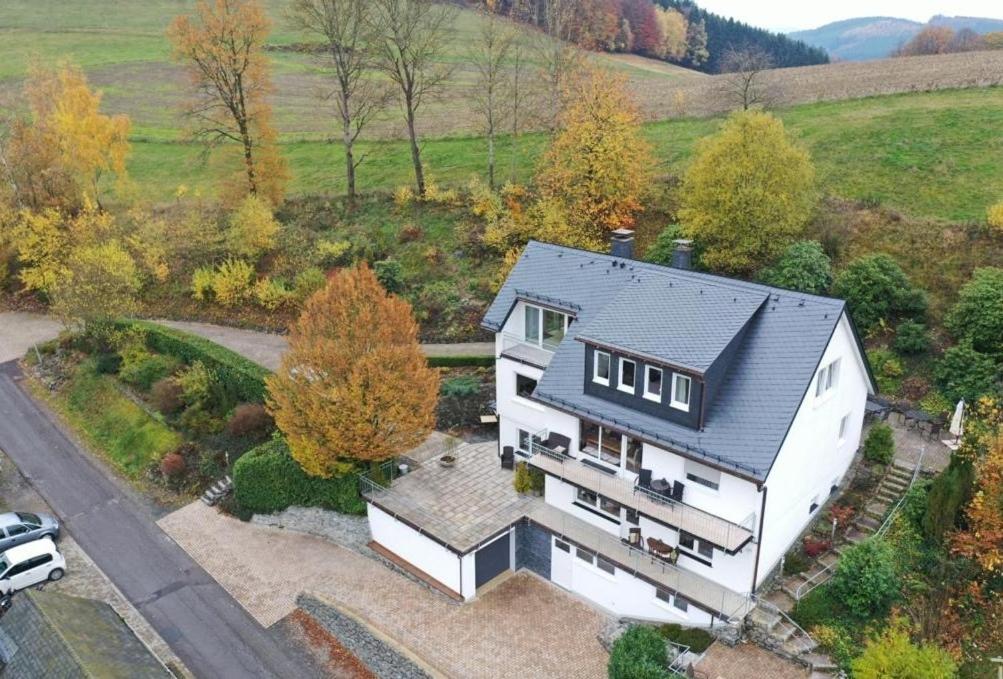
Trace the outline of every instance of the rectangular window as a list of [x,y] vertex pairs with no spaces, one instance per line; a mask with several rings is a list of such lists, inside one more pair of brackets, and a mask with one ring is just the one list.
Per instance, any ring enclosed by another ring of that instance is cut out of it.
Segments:
[[621,506],[619,503],[604,496],[600,496],[600,501],[599,508],[603,511],[619,518],[620,514]]
[[594,356],[594,371],[593,380],[598,383],[608,386],[610,382],[610,354],[595,349]]
[[840,443],[844,442],[848,426],[849,414],[845,414],[842,418],[839,425],[838,440],[839,444]]
[[626,521],[631,524],[635,525],[639,525],[639,514],[637,510],[629,508],[627,508],[626,515]]
[[570,553],[570,545],[567,543],[555,538],[554,545],[555,543],[555,547],[565,552]]
[[544,348],[555,350],[564,337],[566,328],[567,315],[551,310],[543,309],[543,331],[542,340]]
[[530,453],[532,452],[531,445],[531,435],[527,430],[518,429],[518,449],[523,452]]
[[688,533],[684,532],[680,532],[679,543],[680,546],[690,550],[694,550],[696,540],[694,536]]
[[708,543],[703,541],[699,541],[697,550],[699,554],[705,557],[709,558],[713,558],[713,546]]
[[816,397],[820,397],[836,387],[838,383],[840,360],[836,359],[819,370],[817,374],[816,387]]
[[537,385],[537,381],[516,372],[516,395],[523,398],[527,398],[531,397]]
[[601,556],[597,556],[597,567],[601,570],[611,575],[615,575],[616,570],[614,564]]
[[541,309],[530,305],[526,305],[524,317],[525,331],[524,335],[526,341],[536,344],[540,343],[540,319]]
[[811,515],[818,509],[819,505],[819,497],[816,495],[812,500],[810,504],[809,513]]
[[662,384],[662,369],[651,366],[645,366],[645,384],[644,397],[657,402],[661,402]]
[[630,438],[627,440],[626,453],[626,466],[627,470],[636,473],[640,473],[642,462],[643,444],[637,439]]
[[674,599],[673,604],[676,608],[684,612],[688,611],[688,601],[683,597],[677,594]]
[[630,393],[634,393],[635,389],[636,366],[635,362],[624,358],[619,358],[619,372],[618,389]]
[[720,471],[705,466],[689,460],[687,460],[684,466],[687,480],[704,487],[714,490],[719,490],[721,477]]
[[592,423],[581,421],[580,450],[587,455],[612,465],[619,466],[622,455],[623,436],[617,432],[611,431]]
[[578,487],[576,495],[578,501],[589,506],[595,507],[598,501],[598,497],[597,493]]
[[656,588],[656,598],[666,603],[671,604],[672,600],[671,594],[666,590],[660,588]]
[[677,373],[673,374],[671,401],[671,407],[688,412],[690,404],[691,378]]
[[576,548],[576,554],[577,558],[590,564],[590,565],[594,564],[594,555],[580,548]]
[[719,484],[711,480],[698,475],[691,472],[687,472],[686,476],[688,480],[708,488],[715,490],[719,490]]

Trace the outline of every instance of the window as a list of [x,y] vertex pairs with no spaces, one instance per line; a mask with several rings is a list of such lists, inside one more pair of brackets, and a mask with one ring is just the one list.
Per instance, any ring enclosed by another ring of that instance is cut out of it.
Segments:
[[41,527],[42,521],[36,514],[19,512],[16,515],[23,523],[31,527]]
[[839,444],[840,443],[844,442],[848,426],[849,414],[845,414],[842,418],[839,425],[838,440]]
[[555,538],[554,543],[556,548],[560,549],[560,550],[565,552],[570,553],[570,545],[567,543]]
[[679,542],[680,546],[690,550],[694,550],[696,540],[694,536],[690,534],[685,532],[681,532],[680,535]]
[[679,546],[687,551],[694,552],[708,559],[713,558],[713,545],[703,540],[698,539],[693,535],[681,530],[679,540]]
[[537,381],[516,372],[516,395],[523,398],[527,398],[531,397],[537,385]]
[[623,435],[592,423],[581,421],[580,450],[591,457],[596,458],[610,465],[619,466],[622,455]]
[[552,350],[556,349],[564,337],[567,325],[568,316],[564,314],[544,308],[542,317],[543,321],[543,327],[542,342],[544,347]]
[[17,525],[8,526],[6,530],[8,536],[13,537],[24,534],[29,532],[28,528],[20,524],[15,524]]
[[837,386],[840,360],[836,359],[819,370],[817,374],[816,389],[816,397],[822,396]]
[[598,497],[597,493],[578,487],[576,495],[578,501],[589,506],[595,507],[598,501]]
[[819,498],[817,494],[815,497],[813,497],[810,505],[809,514],[813,514],[819,507]]
[[601,556],[597,556],[597,567],[601,570],[611,575],[615,575],[616,570],[614,564]]
[[673,604],[676,608],[684,612],[688,611],[688,600],[681,596],[677,594],[674,599]]
[[656,588],[656,598],[666,603],[671,604],[672,602],[672,597],[670,593],[666,590],[660,588]]
[[638,439],[628,438],[626,449],[626,466],[627,470],[639,474],[642,466],[643,445]]
[[590,565],[594,564],[594,555],[580,548],[576,548],[576,554],[577,558],[590,564]]
[[684,467],[686,474],[686,478],[690,481],[701,486],[714,490],[719,490],[721,475],[720,471],[705,466],[689,460],[687,460]]
[[639,514],[637,510],[629,508],[627,508],[626,513],[626,521],[631,524],[635,525],[639,525]]
[[689,412],[691,385],[691,378],[677,373],[673,374],[671,401],[671,407]]
[[708,543],[703,541],[698,541],[698,553],[708,558],[713,558],[713,546]]
[[526,341],[537,344],[540,342],[540,321],[541,309],[535,306],[525,305],[525,315],[524,319],[525,325],[525,337]]
[[608,386],[610,377],[610,354],[597,350],[594,353],[594,373],[593,380],[598,383]]
[[530,433],[526,430],[518,429],[518,450],[529,453],[532,452],[531,443],[532,445],[532,438]]
[[630,393],[634,393],[635,388],[636,366],[635,362],[627,359],[619,358],[619,370],[618,389]]
[[615,516],[619,518],[621,507],[619,503],[604,496],[600,496],[600,501],[599,506],[600,510],[607,513]]
[[611,499],[586,489],[578,488],[576,491],[576,500],[578,504],[586,505],[591,508],[596,508],[603,512],[619,519],[622,506],[621,504]]
[[657,402],[661,402],[662,384],[662,369],[651,366],[645,366],[645,384],[644,397]]

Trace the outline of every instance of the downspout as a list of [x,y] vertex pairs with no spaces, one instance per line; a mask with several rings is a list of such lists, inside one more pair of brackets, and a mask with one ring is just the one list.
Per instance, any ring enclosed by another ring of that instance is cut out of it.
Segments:
[[765,508],[768,488],[764,485],[762,488],[762,495],[763,495],[759,520],[760,522],[757,541],[757,551],[751,587],[750,592],[755,594],[756,590],[756,583],[758,576],[758,569],[759,565],[763,530],[765,523]]

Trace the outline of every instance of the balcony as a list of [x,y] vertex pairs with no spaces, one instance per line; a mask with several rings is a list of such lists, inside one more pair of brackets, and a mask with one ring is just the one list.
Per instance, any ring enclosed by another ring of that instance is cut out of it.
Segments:
[[538,435],[533,445],[533,453],[529,463],[547,473],[573,484],[596,492],[629,508],[707,540],[730,551],[736,550],[752,539],[755,514],[751,514],[739,525],[704,511],[641,487],[630,481],[612,473],[605,473],[582,463],[578,460],[556,451],[537,441],[543,441],[543,437]]
[[543,369],[547,368],[558,345],[545,339],[541,341],[529,340],[519,335],[512,333],[502,333],[501,342],[501,356]]

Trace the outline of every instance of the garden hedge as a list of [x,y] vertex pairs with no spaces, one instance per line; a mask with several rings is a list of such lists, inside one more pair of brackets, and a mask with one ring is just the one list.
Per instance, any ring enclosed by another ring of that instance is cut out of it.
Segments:
[[319,507],[349,514],[365,514],[365,504],[358,492],[358,480],[355,474],[329,479],[308,476],[290,455],[285,441],[280,438],[276,438],[249,451],[238,459],[233,468],[235,498],[241,509],[255,513],[271,513],[283,510],[291,506]]
[[496,358],[492,355],[462,355],[460,356],[431,356],[427,358],[429,367],[463,367],[470,366],[474,367],[487,366],[494,366]]
[[263,402],[265,394],[265,377],[270,373],[267,369],[209,340],[188,333],[147,321],[120,321],[118,325],[122,328],[132,328],[143,333],[148,347],[154,351],[176,357],[187,364],[200,361],[208,368],[214,371],[227,388],[242,402]]

